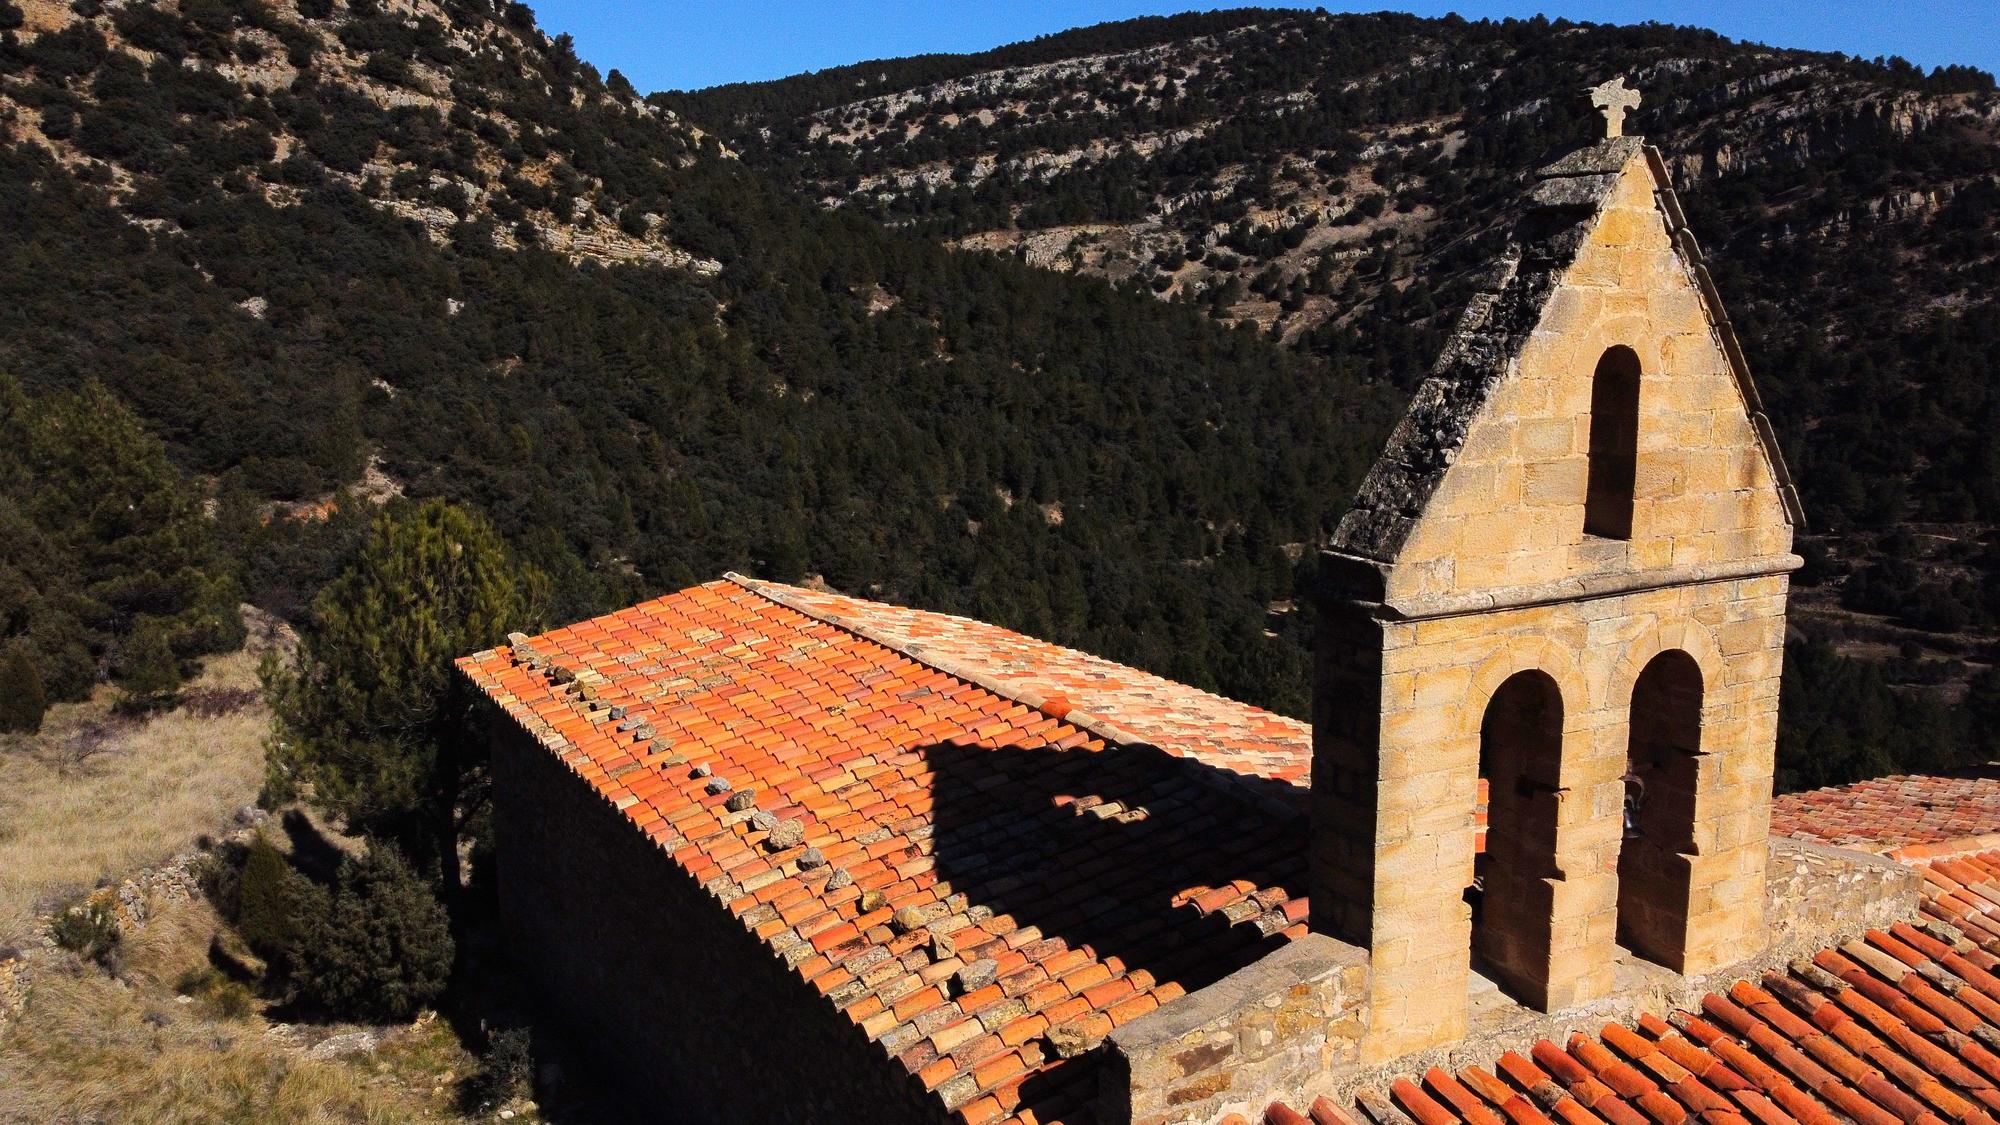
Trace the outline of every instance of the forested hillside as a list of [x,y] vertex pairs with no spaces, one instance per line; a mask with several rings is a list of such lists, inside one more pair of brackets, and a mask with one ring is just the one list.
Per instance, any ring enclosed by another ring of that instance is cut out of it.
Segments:
[[1621,73],[1648,98],[1632,125],[1668,148],[1817,524],[1793,601],[1777,774],[1784,788],[2000,760],[1999,308],[2000,108],[1990,76],[1744,47],[1696,31],[1240,11],[1113,23],[983,53],[863,64],[771,83],[648,97],[540,29],[527,6],[491,0],[0,0],[0,791],[8,878],[0,878],[0,1118],[210,1119],[316,1113],[346,1119],[599,1120],[616,1114],[560,1105],[614,1089],[529,1015],[498,929],[485,704],[450,667],[453,656],[735,570],[988,619],[1299,716],[1307,713],[1316,553],[1446,333],[1531,167],[1592,134],[1574,90]]
[[1701,30],[1244,10],[1104,25],[978,54],[873,62],[785,80],[655,97],[715,129],[742,154],[840,212],[856,212],[928,238],[1113,281],[1260,332],[1350,374],[1408,389],[1427,367],[1473,276],[1492,258],[1496,225],[1528,169],[1594,128],[1581,89],[1618,74],[1645,95],[1627,126],[1665,149],[1802,488],[1814,531],[1804,606],[1870,642],[1908,640],[1935,654],[1983,656],[2000,618],[2000,332],[2000,100],[1990,74],[1742,45]]
[[[175,4],[0,6],[0,129],[0,363],[32,402],[95,379],[158,437],[240,562],[235,573],[250,598],[293,617],[351,554],[364,522],[342,496],[330,522],[283,518],[374,471],[375,495],[443,496],[481,508],[555,583],[551,620],[567,620],[736,568],[984,616],[1296,711],[1305,705],[1299,625],[1267,636],[1267,607],[1292,596],[1296,565],[1350,490],[1394,413],[1389,397],[1330,366],[1137,294],[884,231],[871,218],[823,213],[577,58],[566,38],[546,39],[521,5],[186,1]],[[24,610],[0,618],[37,663],[72,659],[71,637]],[[86,647],[114,675],[138,611],[107,612]],[[175,650],[185,661],[204,647],[188,634]],[[64,670],[56,694],[80,690]]]

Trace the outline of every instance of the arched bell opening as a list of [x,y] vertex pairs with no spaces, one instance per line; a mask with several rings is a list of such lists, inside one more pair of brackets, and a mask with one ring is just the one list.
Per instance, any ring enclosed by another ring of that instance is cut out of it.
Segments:
[[1472,952],[1474,964],[1523,1003],[1545,1008],[1548,994],[1555,881],[1563,877],[1555,862],[1560,805],[1560,777],[1564,705],[1560,689],[1554,679],[1542,671],[1522,671],[1505,680],[1486,706],[1480,732],[1480,775],[1486,782],[1488,820],[1484,848],[1475,861],[1475,884],[1468,895],[1474,910]]
[[1632,536],[1637,455],[1641,369],[1638,355],[1630,348],[1619,344],[1607,349],[1597,364],[1592,386],[1588,442],[1588,467],[1584,530],[1587,535],[1628,541]]
[[1682,650],[1669,650],[1656,655],[1638,676],[1631,696],[1622,842],[1619,855],[1618,933],[1620,942],[1638,955],[1679,971],[1684,964],[1691,893],[1692,861],[1696,851],[1694,832],[1704,690],[1702,671],[1694,658]]

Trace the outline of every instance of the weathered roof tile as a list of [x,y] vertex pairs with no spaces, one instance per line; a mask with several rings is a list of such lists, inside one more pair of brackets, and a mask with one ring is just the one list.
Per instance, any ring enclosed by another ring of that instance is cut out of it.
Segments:
[[[1921,925],[1899,924],[1707,995],[1696,1012],[1641,1016],[1634,1026],[1607,1025],[1596,1038],[1574,1033],[1565,1047],[1543,1040],[1530,1049],[1532,1060],[1509,1051],[1490,1069],[1435,1070],[1395,1081],[1387,1096],[1361,1090],[1356,1099],[1368,1118],[1392,1120],[1402,1115],[1427,1125],[1869,1125],[1992,1123],[2000,1112],[2000,965],[1982,923],[2000,913],[2000,849],[1921,863],[1927,882]],[[1966,779],[1886,779],[1888,792],[1958,793],[1972,804],[1908,831],[1893,818],[1846,820],[1838,842],[1890,845],[1912,833],[1924,836],[1962,823],[1984,799],[1982,788],[1956,785]],[[1348,1121],[1348,1112],[1324,1099],[1314,1105],[1314,1120]],[[1265,1114],[1266,1124],[1298,1120],[1295,1110]],[[1863,826],[1889,829],[1890,844],[1866,836]]]
[[1782,795],[1773,802],[1772,834],[1812,840],[1831,845],[1881,852],[1899,851],[1912,860],[1927,858],[1942,845],[1951,850],[1962,850],[1963,841],[2000,830],[2000,770],[1989,768],[1953,774],[1888,776],[1845,786]]
[[[1304,856],[1295,833],[1311,756],[1306,725],[979,622],[737,578],[708,584],[460,660],[462,671],[633,825],[673,849],[662,856],[706,889],[801,978],[800,1002],[833,1004],[872,1037],[886,1067],[900,1063],[964,1120],[1086,1121],[1091,1080],[1041,1047],[1055,1025],[1069,1023],[1087,1047],[1113,1026],[1231,972],[1294,934],[1258,925],[1266,913],[1304,915]],[[1214,888],[1247,910],[1242,925],[1196,925],[1192,894]],[[1224,824],[1239,834],[1232,849],[1215,850],[1207,833]],[[915,926],[889,925],[903,909]]]

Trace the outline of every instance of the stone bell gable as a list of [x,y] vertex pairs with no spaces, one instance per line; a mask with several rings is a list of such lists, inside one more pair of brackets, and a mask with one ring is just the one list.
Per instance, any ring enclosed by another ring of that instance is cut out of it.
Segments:
[[1580,151],[1542,170],[1494,282],[1474,303],[1337,530],[1333,551],[1375,565],[1390,603],[1488,595],[1508,587],[1610,579],[1623,574],[1709,566],[1787,554],[1798,503],[1734,336],[1656,151],[1635,137],[1616,137]]
[[[1735,339],[1655,149],[1616,134],[1553,163],[1535,178],[1507,249],[1341,523],[1325,562],[1336,594],[1323,619],[1316,694],[1311,873],[1312,927],[1367,948],[1371,970],[1367,1056],[1386,1059],[1463,1036],[1470,974],[1477,970],[1529,1006],[1555,1011],[1611,994],[1616,958],[1635,955],[1682,974],[1706,973],[1764,948],[1764,883],[1785,601],[1798,503]],[[1488,823],[1482,851],[1475,818],[1484,791]]]

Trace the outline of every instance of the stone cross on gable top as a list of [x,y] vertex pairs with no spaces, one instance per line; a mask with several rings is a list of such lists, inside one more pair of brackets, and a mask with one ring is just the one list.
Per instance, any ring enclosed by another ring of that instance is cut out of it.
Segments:
[[1588,93],[1593,106],[1605,115],[1605,139],[1616,138],[1624,135],[1623,125],[1625,114],[1640,105],[1639,91],[1625,87],[1623,76],[1619,76],[1590,89]]

